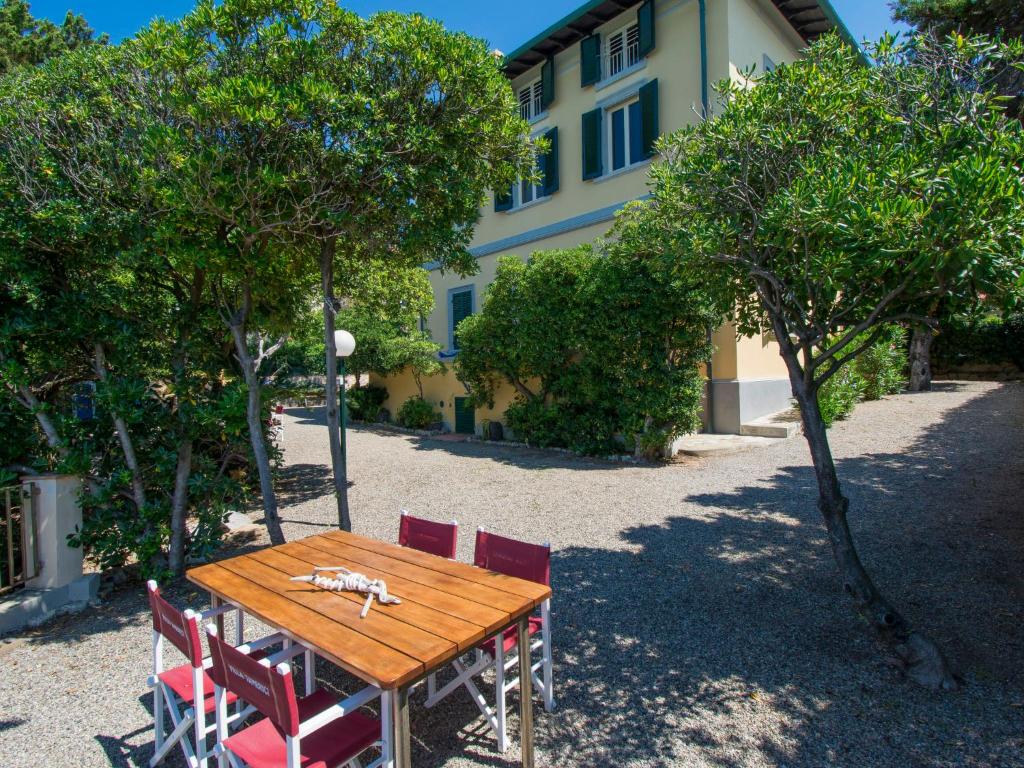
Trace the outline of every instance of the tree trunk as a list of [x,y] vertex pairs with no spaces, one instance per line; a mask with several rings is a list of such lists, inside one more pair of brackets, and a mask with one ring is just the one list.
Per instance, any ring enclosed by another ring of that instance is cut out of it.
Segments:
[[340,530],[352,531],[347,489],[347,462],[343,458],[340,436],[340,429],[336,349],[334,340],[335,318],[339,303],[334,295],[334,270],[335,240],[331,238],[322,242],[320,257],[323,302],[325,353],[325,394],[326,416],[339,525]]
[[258,372],[255,368],[253,357],[248,347],[246,336],[249,300],[247,295],[243,307],[232,319],[229,325],[235,344],[236,353],[243,372],[248,391],[247,404],[247,421],[251,444],[258,471],[266,526],[272,543],[276,545],[285,543],[285,539],[281,528],[273,482],[269,456],[263,434],[261,388]]
[[[125,419],[116,410],[112,409],[112,418],[131,478],[132,496],[135,504],[140,511],[146,507],[147,502],[144,481],[134,448],[132,437]],[[96,342],[94,346],[94,368],[98,377],[102,383],[107,384],[109,380],[105,357],[105,352],[102,343]]]
[[193,443],[191,439],[185,438],[178,443],[174,490],[172,498],[171,517],[171,532],[168,556],[168,567],[175,575],[183,573],[185,558],[185,537],[188,507],[188,483],[191,473]]
[[780,320],[773,323],[789,373],[793,394],[799,405],[804,434],[808,444],[819,490],[818,506],[823,518],[835,560],[843,582],[844,591],[852,598],[855,609],[874,629],[878,638],[892,650],[906,674],[917,683],[932,689],[955,690],[958,685],[940,649],[928,638],[912,629],[905,619],[878,591],[860,560],[847,520],[848,501],[842,494],[824,423],[817,400],[816,390],[805,381],[803,369],[791,344],[785,342],[790,336]]
[[179,326],[175,352],[172,362],[175,386],[177,434],[177,459],[171,511],[171,531],[168,555],[169,568],[176,574],[180,574],[184,569],[186,542],[186,532],[189,503],[189,493],[188,482],[190,478],[193,452],[193,442],[190,436],[190,398],[183,397],[187,387],[187,373],[190,360],[189,347],[205,288],[205,271],[197,268],[193,273],[188,302]]
[[932,328],[922,325],[914,325],[912,332],[910,347],[910,372],[909,391],[914,392],[931,391],[932,375],[930,363],[930,350],[933,338]]

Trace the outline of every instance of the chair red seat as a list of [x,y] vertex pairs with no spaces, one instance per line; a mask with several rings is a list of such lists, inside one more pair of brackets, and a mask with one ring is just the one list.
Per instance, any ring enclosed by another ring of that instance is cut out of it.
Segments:
[[[190,664],[185,664],[159,673],[159,679],[169,687],[183,700],[190,703],[194,701],[193,695],[194,689],[193,685],[192,668]],[[209,714],[215,711],[214,682],[204,669],[203,674],[204,711]],[[227,699],[229,704],[233,704],[237,700],[237,696],[229,692]]]
[[[336,768],[375,743],[380,737],[380,725],[378,721],[358,711],[353,711],[302,738],[300,744],[302,768]],[[247,765],[253,768],[287,768],[286,738],[284,732],[267,717],[226,739],[225,745]],[[336,701],[326,690],[321,689],[297,701],[299,720],[303,722],[334,705]]]
[[[503,634],[503,651],[508,652],[515,648],[517,644],[517,626],[513,625],[505,630]],[[539,616],[530,616],[528,622],[528,635],[531,637],[541,631],[543,626],[543,619]],[[492,638],[483,643],[481,647],[490,657],[495,657],[495,640]]]
[[[192,666],[187,663],[163,672],[158,675],[159,679],[171,688],[180,698],[189,703],[193,702],[193,687]],[[204,710],[207,714],[214,712],[216,705],[214,695],[214,681],[204,669],[203,677]],[[266,656],[266,650],[257,650],[249,654],[252,659],[260,660]],[[228,690],[226,700],[228,705],[234,704],[238,697]]]

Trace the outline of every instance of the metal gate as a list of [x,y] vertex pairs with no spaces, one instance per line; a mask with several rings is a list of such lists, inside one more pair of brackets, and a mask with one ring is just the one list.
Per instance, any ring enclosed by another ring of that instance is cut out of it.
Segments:
[[35,487],[31,482],[23,485],[0,487],[0,594],[5,594],[23,585],[28,580],[37,575],[39,571],[36,524],[33,504]]

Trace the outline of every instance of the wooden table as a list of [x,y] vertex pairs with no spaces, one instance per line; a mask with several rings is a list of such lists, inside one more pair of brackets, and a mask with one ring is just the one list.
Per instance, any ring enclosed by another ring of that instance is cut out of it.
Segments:
[[[189,570],[187,578],[210,593],[214,603],[231,603],[382,691],[382,720],[390,738],[390,763],[397,768],[411,767],[408,698],[409,688],[448,662],[477,647],[484,640],[517,624],[520,674],[522,766],[533,768],[532,686],[527,616],[552,594],[547,586],[491,572],[473,566],[341,531],[330,532]],[[309,574],[314,566],[343,566],[386,581],[389,593],[401,598],[399,606],[374,604],[365,619],[358,617],[365,597],[351,592],[330,592],[306,583],[291,582],[289,577]]]

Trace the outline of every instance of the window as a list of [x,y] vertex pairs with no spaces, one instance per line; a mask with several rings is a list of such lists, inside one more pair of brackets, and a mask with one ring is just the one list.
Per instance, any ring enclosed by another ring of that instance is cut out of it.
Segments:
[[632,93],[617,95],[599,103],[596,108],[582,114],[582,180],[587,181],[637,165],[653,157],[659,132],[658,109],[658,80],[654,79],[638,85]]
[[513,210],[551,195],[559,189],[558,166],[558,127],[553,127],[542,134],[549,144],[549,149],[544,155],[536,157],[536,165],[539,178],[534,182],[524,179],[519,180],[504,192],[495,194],[495,211],[500,212]]
[[522,180],[518,183],[519,193],[518,204],[521,205],[531,202],[544,196],[543,183],[539,182],[534,183],[526,180]]
[[457,330],[459,323],[473,313],[473,296],[474,290],[472,286],[468,286],[449,290],[448,296],[449,310],[449,347],[452,352],[459,349]]
[[606,121],[608,128],[607,146],[608,150],[607,166],[612,172],[648,159],[643,150],[641,115],[640,99],[635,98],[628,102],[608,109]]
[[627,68],[636,64],[640,61],[640,32],[638,24],[634,23],[614,33],[608,35],[605,54],[606,62],[606,68],[605,77],[610,77],[615,75]]
[[542,79],[540,77],[519,90],[519,102],[521,118],[527,121],[532,120],[542,114],[544,110],[543,99],[543,92]]

